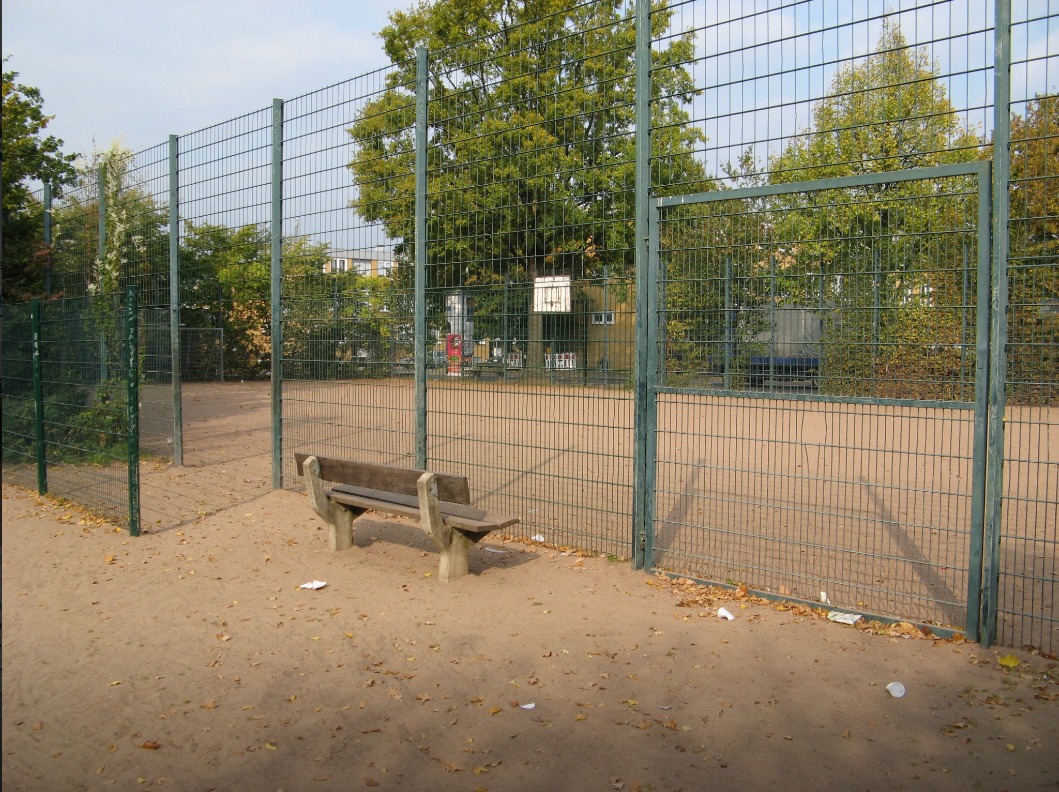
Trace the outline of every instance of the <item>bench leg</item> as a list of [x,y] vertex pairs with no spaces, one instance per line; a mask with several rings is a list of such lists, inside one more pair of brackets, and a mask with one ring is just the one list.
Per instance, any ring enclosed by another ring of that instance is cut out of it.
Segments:
[[417,480],[417,488],[420,502],[421,524],[424,530],[431,538],[439,549],[440,557],[439,578],[443,581],[454,580],[469,574],[468,561],[468,551],[473,542],[460,532],[446,525],[442,519],[437,504],[435,475],[429,472],[424,474]]
[[468,551],[473,543],[459,531],[449,529],[449,543],[447,547],[438,542],[440,557],[439,578],[444,581],[454,580],[469,574],[468,559]]
[[353,542],[353,520],[358,516],[348,509],[340,507],[336,504],[332,504],[332,520],[329,524],[329,541],[330,549],[334,551],[349,549]]

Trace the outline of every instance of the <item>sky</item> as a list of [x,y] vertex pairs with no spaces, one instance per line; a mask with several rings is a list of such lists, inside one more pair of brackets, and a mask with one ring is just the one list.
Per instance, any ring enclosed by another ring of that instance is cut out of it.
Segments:
[[388,12],[410,8],[415,0],[75,0],[2,0],[2,48],[5,71],[17,71],[20,83],[41,89],[45,113],[54,117],[46,132],[64,140],[64,151],[84,153],[106,148],[118,138],[133,152],[165,142],[170,134],[183,134],[271,105],[273,98],[287,99],[389,65],[376,32],[386,25]]

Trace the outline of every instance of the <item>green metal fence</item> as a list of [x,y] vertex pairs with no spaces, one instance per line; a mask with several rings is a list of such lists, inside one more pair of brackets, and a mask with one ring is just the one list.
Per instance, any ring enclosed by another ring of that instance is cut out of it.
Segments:
[[[49,210],[53,234],[45,294],[87,299],[134,284],[140,292],[145,450],[196,466],[218,461],[218,448],[182,417],[181,381],[219,387],[259,379],[271,402],[271,422],[245,438],[243,453],[271,456],[274,486],[301,486],[291,462],[297,449],[466,473],[477,503],[520,514],[519,535],[633,559],[637,566],[967,632],[982,639],[1055,651],[1059,480],[1059,267],[1055,246],[1059,128],[1053,10],[1028,1],[909,0],[898,7],[819,0],[728,5],[687,0],[653,8],[647,0],[588,0],[480,17],[455,44],[427,6],[417,10],[417,40],[389,39],[394,65],[192,133],[91,172]],[[33,355],[28,306],[8,306],[5,318],[4,477],[29,481]],[[98,328],[69,327],[87,356]]]
[[3,423],[4,479],[84,506],[126,526],[133,535],[139,532],[138,486],[139,478],[138,318],[135,287],[122,294],[106,294],[46,301],[35,300],[28,306],[9,306],[5,320]]
[[984,521],[988,356],[989,331],[990,170],[987,162],[952,165],[659,199],[652,231],[658,295],[652,320],[651,431],[655,449],[647,565],[716,581],[740,581],[777,596],[966,630],[977,637]]

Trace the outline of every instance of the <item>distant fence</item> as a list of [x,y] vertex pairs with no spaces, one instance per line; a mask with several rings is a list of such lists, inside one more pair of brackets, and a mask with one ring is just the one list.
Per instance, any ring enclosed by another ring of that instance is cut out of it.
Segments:
[[[273,485],[297,487],[292,452],[302,450],[467,473],[478,503],[521,513],[520,535],[630,558],[637,566],[924,625],[1054,653],[1059,646],[1055,598],[1059,560],[1059,200],[1054,165],[1059,139],[1059,56],[1049,35],[1059,16],[1026,3],[911,2],[894,9],[821,0],[722,10],[699,0],[668,4],[592,0],[540,19],[513,17],[436,51],[406,49],[392,66],[212,126],[128,157],[105,161],[58,200],[41,194],[47,296],[94,301],[136,285],[142,312],[140,376],[154,381],[140,445],[182,462],[181,380],[268,379],[271,385]],[[26,371],[28,305],[5,311],[4,477],[33,485]],[[70,340],[91,338],[96,330],[70,327]]]

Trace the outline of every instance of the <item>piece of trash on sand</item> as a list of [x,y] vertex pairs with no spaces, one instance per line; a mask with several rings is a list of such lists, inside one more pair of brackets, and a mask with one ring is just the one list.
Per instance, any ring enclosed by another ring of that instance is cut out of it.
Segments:
[[718,609],[717,615],[721,618],[731,621],[735,618],[733,614],[724,607]]
[[904,685],[899,682],[891,682],[885,687],[893,698],[899,698],[904,696],[906,691]]
[[828,620],[838,623],[853,625],[863,617],[859,614],[848,613],[836,611],[830,611],[827,616]]
[[488,552],[500,554],[504,554],[509,552],[503,549],[487,546],[483,549]]
[[537,534],[532,537],[531,538],[532,541],[539,542],[543,542],[545,541],[545,537],[541,534]]
[[530,710],[535,708],[535,703],[527,703],[525,704],[519,704],[520,708],[527,710]]
[[828,597],[827,592],[822,590],[820,593],[819,601],[823,604],[830,605],[832,604]]
[[327,585],[327,583],[323,581],[314,580],[303,584],[297,587],[301,589],[316,590],[321,589]]

